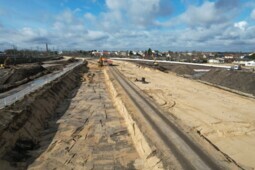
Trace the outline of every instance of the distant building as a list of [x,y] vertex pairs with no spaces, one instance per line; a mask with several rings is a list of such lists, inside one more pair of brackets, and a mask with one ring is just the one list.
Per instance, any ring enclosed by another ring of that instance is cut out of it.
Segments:
[[141,51],[140,51],[136,54],[142,57],[145,57],[145,54]]
[[217,64],[224,63],[224,59],[220,58],[215,58],[217,59],[210,59],[209,58],[208,63],[212,63]]
[[224,58],[227,59],[233,59],[235,57],[232,55],[225,55]]
[[255,61],[247,61],[249,62],[245,62],[245,66],[255,66]]
[[93,55],[97,57],[99,57],[103,55],[103,52],[93,51],[92,54]]
[[123,57],[126,57],[130,54],[126,51],[122,51],[118,53],[120,54],[119,55]]
[[103,51],[102,55],[103,53],[103,56],[110,56],[111,52],[107,51]]

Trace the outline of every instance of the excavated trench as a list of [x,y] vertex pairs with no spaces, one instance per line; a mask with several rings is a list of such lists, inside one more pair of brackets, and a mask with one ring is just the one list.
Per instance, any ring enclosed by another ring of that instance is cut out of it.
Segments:
[[[41,88],[34,92],[24,97],[24,99],[13,104],[12,105],[0,110],[0,169],[26,169],[29,164],[35,159],[35,155],[31,154],[33,150],[40,149],[41,144],[40,141],[40,137],[42,130],[46,130],[49,126],[49,120],[55,119],[61,116],[61,113],[55,111],[59,104],[69,98],[75,93],[75,89],[80,86],[81,82],[81,77],[83,73],[88,71],[87,64],[88,63],[84,63],[73,70],[65,74],[59,78]],[[68,108],[68,101],[66,105]]]
[[51,83],[31,94],[26,96],[22,101],[19,101],[10,106],[0,110],[0,169],[52,169],[56,168],[65,169],[148,169],[165,169],[159,154],[156,149],[143,134],[137,123],[132,117],[130,113],[130,109],[123,101],[111,77],[106,70],[99,69],[94,65],[88,69],[87,64],[84,64]]

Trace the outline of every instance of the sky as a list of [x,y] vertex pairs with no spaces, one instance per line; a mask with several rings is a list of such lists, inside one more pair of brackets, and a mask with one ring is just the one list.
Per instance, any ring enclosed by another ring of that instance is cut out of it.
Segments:
[[45,44],[48,43],[50,48],[56,50],[145,50],[149,48],[162,51],[230,51],[255,51],[255,0],[0,0],[0,50],[16,47],[19,49],[45,49]]

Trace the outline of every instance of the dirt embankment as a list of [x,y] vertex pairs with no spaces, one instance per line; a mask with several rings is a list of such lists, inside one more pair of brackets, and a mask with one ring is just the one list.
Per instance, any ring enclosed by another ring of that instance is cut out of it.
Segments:
[[68,73],[56,80],[50,84],[25,97],[22,101],[19,101],[8,107],[0,110],[0,169],[6,169],[10,162],[14,166],[20,166],[19,163],[20,163],[26,167],[26,161],[29,157],[28,151],[32,150],[38,147],[39,143],[38,142],[39,132],[43,129],[47,128],[48,125],[47,120],[53,116],[54,111],[60,102],[69,95],[72,90],[79,85],[81,78],[82,73],[88,69],[83,65]]
[[0,92],[3,92],[9,90],[22,84],[26,83],[31,80],[32,80],[41,76],[49,73],[49,71],[44,68],[39,64],[28,64],[24,65],[21,65],[15,66],[9,69],[0,70],[0,76],[1,74],[0,83]]
[[184,65],[173,65],[169,70],[178,74],[182,75],[187,74],[192,75],[194,73],[193,68],[192,66]]
[[8,84],[17,82],[34,75],[45,70],[43,67],[38,64],[25,64],[27,65],[22,65],[11,67],[13,68],[1,70],[0,75],[1,73],[0,84],[1,85]]
[[255,96],[255,74],[251,72],[232,71],[226,70],[219,69],[215,70],[212,70],[207,73],[200,78],[201,80],[214,84],[222,86],[242,92],[251,94]]
[[64,66],[65,66],[73,62],[76,62],[77,60],[73,58],[68,59],[70,60],[55,60],[44,62],[46,63],[42,65],[38,63],[28,64],[23,64],[10,66],[10,68],[0,70],[0,93],[3,92],[7,91],[21,85],[26,83],[37,78],[50,73],[57,70],[62,70]]

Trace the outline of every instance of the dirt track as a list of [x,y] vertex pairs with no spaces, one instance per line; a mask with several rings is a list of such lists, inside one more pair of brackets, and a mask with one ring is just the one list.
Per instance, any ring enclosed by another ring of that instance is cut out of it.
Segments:
[[[91,78],[86,77],[86,81],[79,88],[75,97],[71,99],[70,105],[61,118],[57,120],[56,124],[54,126],[55,119],[49,122],[50,127],[46,131],[42,132],[41,140],[42,146],[45,150],[29,167],[29,169],[52,169],[56,168],[65,169],[137,169],[135,168],[141,169],[142,165],[139,161],[139,156],[134,147],[131,138],[125,125],[124,119],[121,116],[114,108],[108,91],[104,82],[104,76],[102,71],[97,69],[96,70],[92,68],[90,71],[90,75],[95,75]],[[64,108],[66,108],[66,103],[63,103],[58,109],[59,113]],[[47,143],[50,137],[52,138],[49,147]],[[53,132],[57,130],[56,134]]]
[[139,82],[134,83],[151,96],[154,100],[186,126],[187,126],[193,131],[197,131],[202,135],[207,138],[224,152],[244,167],[255,167],[254,161],[255,145],[255,135],[254,131],[255,127],[255,117],[254,113],[255,107],[255,100],[253,99],[243,97],[223,90],[199,83],[195,81],[179,77],[172,73],[164,73],[147,68],[140,68],[133,64],[125,62],[118,62],[119,68],[133,83],[136,78],[141,79],[141,77],[145,77],[149,84],[143,84]]

